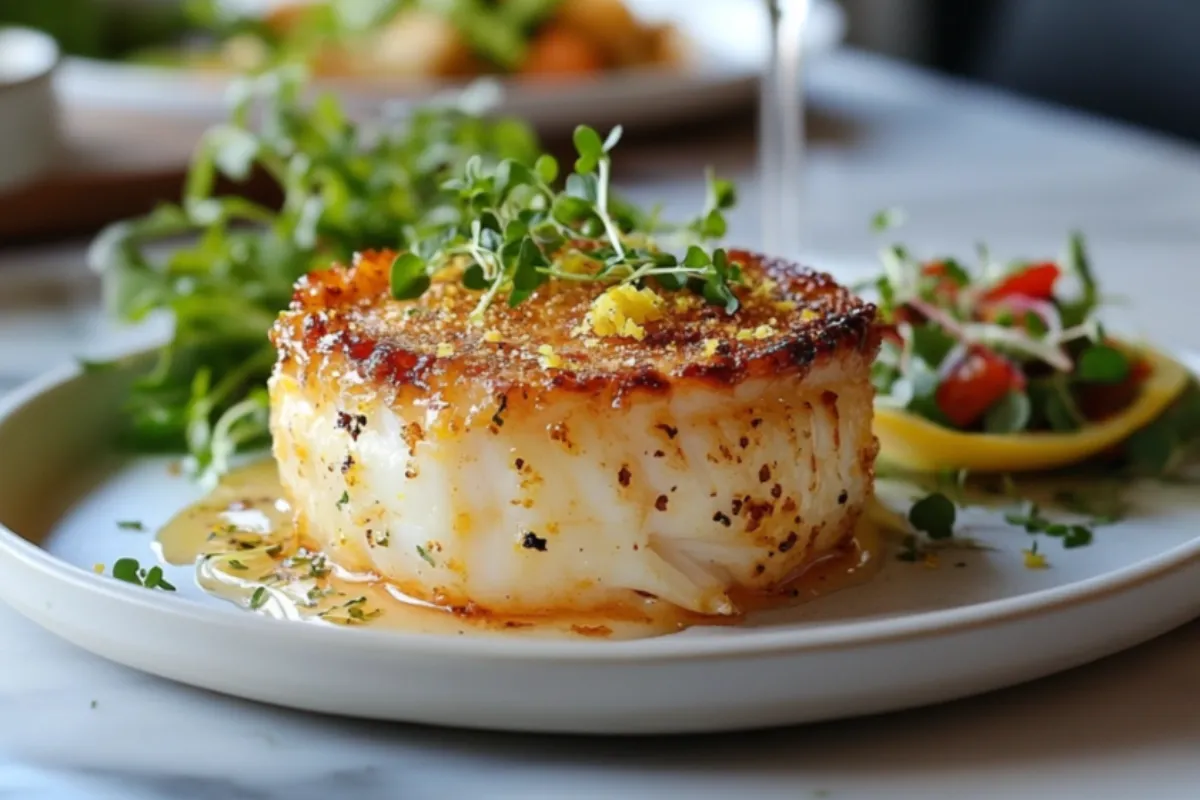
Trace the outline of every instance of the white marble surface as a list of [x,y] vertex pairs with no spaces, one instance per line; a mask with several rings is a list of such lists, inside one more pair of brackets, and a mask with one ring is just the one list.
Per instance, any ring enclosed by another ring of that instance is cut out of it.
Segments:
[[[789,730],[699,738],[611,740],[481,734],[320,718],[243,703],[149,678],[82,653],[0,607],[0,798],[466,798],[742,797],[817,798],[1195,798],[1200,791],[1200,622],[1125,654],[1039,683],[931,709]],[[1200,347],[1194,307],[1200,297],[1200,153],[1184,146],[939,80],[859,55],[844,53],[815,70],[813,95],[819,107],[805,230],[809,260],[855,272],[873,252],[865,220],[882,205],[903,204],[913,222],[904,237],[919,249],[968,251],[981,236],[1003,255],[1056,254],[1069,227],[1088,232],[1100,276],[1110,291],[1130,298],[1114,321],[1176,347]],[[141,336],[115,330],[94,312],[94,283],[82,273],[80,247],[70,243],[34,251],[0,250],[0,389],[79,350],[104,351]],[[744,135],[711,130],[671,147],[635,148],[620,179],[636,198],[667,198],[669,208],[681,210],[705,160],[748,182],[753,161]],[[733,221],[734,237],[754,243],[754,191],[746,182],[745,205]]]

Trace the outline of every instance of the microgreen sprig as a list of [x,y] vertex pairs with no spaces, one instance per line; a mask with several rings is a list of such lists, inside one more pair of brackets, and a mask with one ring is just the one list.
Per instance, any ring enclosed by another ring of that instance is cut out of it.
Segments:
[[[429,230],[414,250],[398,255],[391,268],[391,291],[396,299],[415,299],[430,287],[432,276],[449,267],[460,266],[464,287],[482,293],[473,314],[477,320],[500,295],[505,295],[509,306],[518,306],[549,280],[643,285],[649,278],[668,291],[687,289],[733,314],[739,305],[731,286],[741,281],[740,269],[722,248],[706,250],[705,243],[722,238],[728,228],[723,214],[737,202],[733,185],[709,173],[705,207],[699,217],[682,226],[669,226],[614,197],[611,187],[612,153],[623,132],[618,125],[603,140],[593,128],[579,125],[572,137],[578,156],[561,190],[554,188],[559,172],[558,162],[548,154],[539,155],[532,168],[508,158],[491,167],[476,159],[468,160],[460,174],[442,185],[455,195],[454,211],[442,226]],[[662,246],[670,241],[684,251],[682,259]]]
[[114,562],[111,574],[114,579],[151,589],[158,589],[170,592],[176,591],[176,587],[165,579],[162,568],[158,566],[144,567],[135,558],[121,558]]

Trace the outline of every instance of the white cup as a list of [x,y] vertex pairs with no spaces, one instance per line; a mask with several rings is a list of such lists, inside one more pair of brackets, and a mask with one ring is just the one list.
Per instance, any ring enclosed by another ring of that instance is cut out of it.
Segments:
[[28,183],[48,170],[60,155],[62,145],[59,127],[59,114],[52,76],[60,62],[60,51],[52,37],[31,29],[0,26],[0,194]]

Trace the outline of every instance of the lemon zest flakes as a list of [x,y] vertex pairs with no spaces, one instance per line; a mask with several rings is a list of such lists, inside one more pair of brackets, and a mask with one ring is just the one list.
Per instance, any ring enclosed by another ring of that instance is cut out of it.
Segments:
[[661,319],[663,315],[663,300],[650,288],[638,289],[629,284],[621,284],[605,291],[594,301],[584,324],[601,337],[614,336],[632,338],[639,341],[645,338],[644,323]]
[[[787,300],[777,301],[773,304],[775,309],[784,312],[795,310],[796,305],[795,301]],[[802,319],[804,318],[802,313]]]
[[539,358],[539,362],[543,369],[559,369],[564,366],[564,362],[561,356],[555,353],[554,349],[549,344],[544,344],[538,347]]
[[821,318],[821,314],[818,312],[810,308],[805,308],[800,315],[802,321],[807,322],[813,321]]
[[704,342],[704,348],[703,352],[705,357],[712,357],[716,352],[720,344],[720,341],[716,339],[706,339]]
[[758,298],[767,298],[771,296],[778,287],[777,282],[769,278],[764,278],[756,285],[752,291],[752,296]]
[[1044,554],[1034,549],[1022,549],[1024,567],[1028,569],[1047,569],[1050,565]]
[[437,357],[442,358],[450,357],[454,354],[455,350],[454,346],[450,343],[442,342],[437,345],[436,352]]
[[694,295],[680,295],[675,298],[673,303],[674,309],[677,313],[683,313],[700,306],[703,301],[698,297]]
[[747,329],[739,330],[736,335],[737,340],[742,341],[748,341],[752,339],[763,340],[768,338],[777,332],[771,325],[761,325],[752,330]]
[[485,342],[493,343],[497,343],[501,341],[501,334],[495,330],[488,330],[483,333],[482,337]]

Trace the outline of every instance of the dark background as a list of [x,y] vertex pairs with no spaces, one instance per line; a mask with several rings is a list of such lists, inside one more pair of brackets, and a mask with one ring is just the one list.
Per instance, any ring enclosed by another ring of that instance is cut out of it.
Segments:
[[[922,15],[923,25],[904,55],[935,69],[1200,142],[1200,0],[917,0],[914,11]],[[851,7],[853,29],[856,14],[870,13],[878,4],[867,2],[860,8]]]

